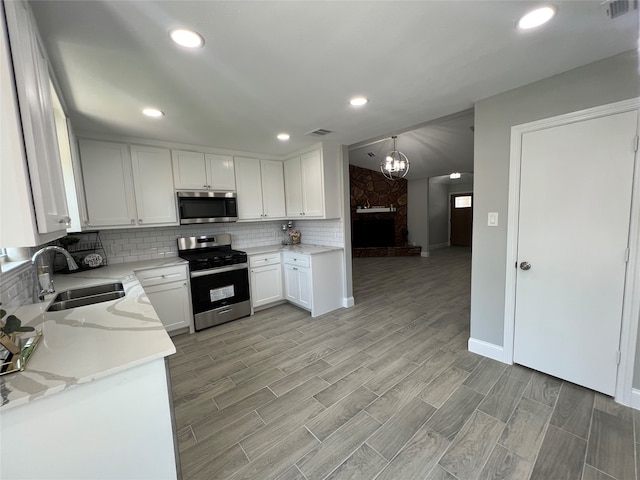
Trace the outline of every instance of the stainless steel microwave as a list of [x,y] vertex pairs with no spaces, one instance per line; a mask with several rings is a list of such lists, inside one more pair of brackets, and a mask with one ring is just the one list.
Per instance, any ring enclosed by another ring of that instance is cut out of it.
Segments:
[[192,224],[222,222],[233,222],[237,221],[237,205],[235,192],[184,191],[177,192],[180,224]]

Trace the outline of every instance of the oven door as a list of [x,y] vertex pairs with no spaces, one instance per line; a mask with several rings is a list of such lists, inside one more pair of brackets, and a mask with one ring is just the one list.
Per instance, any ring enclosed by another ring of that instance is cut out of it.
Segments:
[[210,270],[196,271],[191,273],[191,291],[195,330],[199,331],[205,328],[246,316],[251,314],[248,271],[247,264],[239,264]]

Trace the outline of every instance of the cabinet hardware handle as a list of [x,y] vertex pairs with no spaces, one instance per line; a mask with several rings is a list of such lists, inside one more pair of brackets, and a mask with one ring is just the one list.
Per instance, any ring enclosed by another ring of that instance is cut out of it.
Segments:
[[208,186],[207,185],[203,185],[203,188],[208,188]]
[[139,223],[143,223],[143,220],[142,219],[138,219]]

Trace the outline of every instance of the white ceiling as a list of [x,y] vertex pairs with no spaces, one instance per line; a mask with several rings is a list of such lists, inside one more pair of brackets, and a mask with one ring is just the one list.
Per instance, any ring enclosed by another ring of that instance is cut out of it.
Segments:
[[[75,128],[80,131],[145,138],[279,156],[283,156],[320,141],[304,133],[320,128],[334,131],[322,140],[352,146],[353,163],[365,166],[360,154],[385,147],[385,141],[358,149],[356,144],[366,144],[472,107],[474,101],[637,47],[637,14],[629,14],[612,21],[606,18],[598,1],[554,1],[560,10],[552,22],[536,31],[520,32],[513,27],[521,15],[540,2],[524,1],[167,1],[30,1]],[[399,136],[398,148],[412,157],[411,178],[472,170],[472,123],[462,115]],[[178,25],[194,28],[205,37],[205,48],[188,52],[170,43],[167,31]],[[167,113],[162,119],[149,119],[139,114],[141,107],[154,105]],[[361,109],[348,106],[348,98],[357,94],[368,96],[370,103]],[[274,136],[284,130],[292,135],[290,142],[279,142]],[[415,155],[411,144],[422,147]],[[425,158],[434,164],[424,167]]]

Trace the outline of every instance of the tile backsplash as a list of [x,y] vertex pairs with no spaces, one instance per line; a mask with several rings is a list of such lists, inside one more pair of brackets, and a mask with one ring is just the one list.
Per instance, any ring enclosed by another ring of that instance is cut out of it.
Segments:
[[[184,236],[210,235],[228,233],[232,235],[232,246],[237,249],[281,243],[288,236],[282,229],[284,221],[235,223],[165,227],[107,230],[100,231],[100,236],[110,264],[177,256],[176,237]],[[334,220],[303,220],[294,222],[294,228],[300,231],[302,243],[344,247],[344,229],[341,219]]]
[[32,290],[34,283],[34,277],[31,262],[28,262],[8,272],[0,272],[0,302],[2,302],[2,308],[11,313],[20,306],[24,304],[31,303],[32,299]]
[[[277,244],[288,238],[287,233],[283,232],[282,226],[287,221],[236,223],[152,228],[107,230],[100,231],[100,236],[110,264],[142,260],[177,256],[176,237],[181,236],[188,236],[227,233],[231,233],[233,247],[239,249],[257,246]],[[32,291],[34,279],[31,263],[28,262],[12,270],[0,273],[0,300],[4,309],[11,313],[20,306],[31,302]],[[300,231],[302,243],[330,246],[344,247],[344,228],[341,219],[334,220],[303,220],[294,222],[294,228]]]

